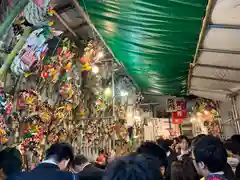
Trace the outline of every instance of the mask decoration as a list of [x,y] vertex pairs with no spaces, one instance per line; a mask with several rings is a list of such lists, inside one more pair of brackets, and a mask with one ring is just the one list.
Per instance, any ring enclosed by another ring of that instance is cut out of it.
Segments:
[[38,105],[40,98],[39,94],[35,91],[30,89],[28,90],[24,90],[19,93],[17,105],[17,109],[27,109],[29,113],[30,112],[34,112],[36,109],[36,108]]

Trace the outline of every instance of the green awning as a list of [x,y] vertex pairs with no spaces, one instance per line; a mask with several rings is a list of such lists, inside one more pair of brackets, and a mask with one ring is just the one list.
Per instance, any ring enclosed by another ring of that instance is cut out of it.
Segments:
[[207,4],[207,0],[193,0],[189,1],[183,0],[78,0],[82,6],[89,15],[91,20],[107,44],[112,50],[117,60],[122,62],[129,74],[144,92],[158,92],[162,94],[179,95],[185,95],[187,88],[187,82],[189,63],[192,62],[201,29],[202,22],[205,12]]

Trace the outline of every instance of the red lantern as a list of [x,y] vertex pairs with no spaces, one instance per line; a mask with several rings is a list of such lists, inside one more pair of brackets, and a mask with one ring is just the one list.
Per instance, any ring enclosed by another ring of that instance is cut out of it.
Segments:
[[44,70],[42,73],[42,77],[45,79],[48,78],[48,73]]
[[83,65],[84,64],[88,62],[88,59],[84,57],[82,57],[81,59],[80,57],[80,61]]

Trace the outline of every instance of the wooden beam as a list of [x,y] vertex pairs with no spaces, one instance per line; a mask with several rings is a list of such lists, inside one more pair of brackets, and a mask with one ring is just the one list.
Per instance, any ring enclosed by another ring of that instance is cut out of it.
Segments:
[[72,33],[74,37],[78,37],[78,36],[73,30],[61,16],[55,11],[54,15],[64,26],[68,31]]
[[211,80],[223,82],[238,83],[240,84],[240,81],[227,79],[214,78],[210,77],[200,76],[193,75],[192,78],[196,78],[200,79]]
[[75,7],[72,3],[68,3],[62,6],[55,6],[55,8],[54,8],[57,13],[60,14],[61,14],[67,11],[75,8]]
[[192,88],[188,91],[192,91],[190,90],[194,91],[198,91],[212,93],[217,93],[221,94],[226,95],[233,92],[230,91],[227,91],[227,90],[223,92],[224,91],[220,91],[212,89],[204,89]]
[[209,28],[213,28],[228,29],[240,29],[240,25],[236,25],[226,24],[209,24],[208,26]]
[[199,51],[204,52],[211,52],[216,53],[229,54],[233,54],[240,55],[240,51],[227,50],[219,49],[212,49],[206,48],[203,48],[199,49]]
[[[203,20],[201,31],[200,35],[199,36],[198,42],[195,53],[193,61],[194,65],[195,63],[196,65],[197,61],[199,54],[199,50],[202,44],[207,30],[207,26],[210,18],[211,16],[212,10],[215,4],[216,4],[216,0],[209,0],[208,3],[204,19]],[[192,68],[192,66],[189,66],[188,81],[188,89],[190,89],[191,85]]]
[[72,28],[75,32],[76,31],[83,27],[88,25],[89,24],[85,21],[80,24]]
[[199,66],[197,67],[209,68],[218,69],[227,70],[236,71],[240,71],[240,68],[231,67],[223,66],[214,65],[204,64],[193,64],[194,67]]

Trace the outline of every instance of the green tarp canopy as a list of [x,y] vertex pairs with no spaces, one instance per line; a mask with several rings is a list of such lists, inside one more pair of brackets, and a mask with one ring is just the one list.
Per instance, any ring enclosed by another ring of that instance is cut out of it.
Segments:
[[193,59],[195,52],[207,4],[207,0],[120,0],[79,0],[80,4],[88,14],[92,22],[106,43],[112,51],[117,61],[122,62],[126,70],[137,85],[144,92],[152,92],[161,94],[178,95],[185,95],[187,91],[188,68]]

